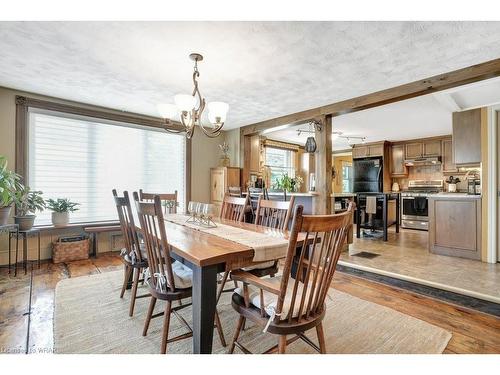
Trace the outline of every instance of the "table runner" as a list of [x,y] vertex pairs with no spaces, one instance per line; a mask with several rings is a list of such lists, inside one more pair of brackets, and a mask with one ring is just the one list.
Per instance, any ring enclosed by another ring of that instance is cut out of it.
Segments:
[[286,256],[288,241],[281,237],[281,232],[276,231],[277,234],[280,233],[280,237],[276,237],[272,236],[272,232],[265,234],[231,226],[220,223],[216,223],[217,227],[213,228],[208,228],[187,222],[190,216],[179,214],[168,214],[164,216],[165,221],[171,222],[180,225],[209,234],[229,240],[254,249],[254,262],[262,262],[279,259]]

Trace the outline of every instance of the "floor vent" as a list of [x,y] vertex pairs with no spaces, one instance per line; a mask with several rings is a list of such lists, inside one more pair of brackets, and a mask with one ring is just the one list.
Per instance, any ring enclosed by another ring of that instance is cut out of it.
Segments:
[[380,256],[380,254],[363,251],[358,253],[352,254],[352,256],[355,256],[370,259]]

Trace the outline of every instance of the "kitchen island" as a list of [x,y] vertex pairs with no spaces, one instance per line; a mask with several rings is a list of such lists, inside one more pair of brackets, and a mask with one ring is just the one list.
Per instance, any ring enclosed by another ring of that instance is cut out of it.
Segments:
[[[400,201],[400,192],[365,192],[365,193],[356,193],[356,202],[357,206],[356,213],[356,237],[360,239],[361,233],[361,229],[382,229],[383,233],[383,241],[388,241],[388,227],[392,225],[396,225],[396,233],[399,233]],[[372,218],[371,223],[366,223],[364,219],[367,202],[367,197],[374,197],[376,200],[376,208],[380,205],[382,206],[381,219],[378,221],[376,217],[378,212],[374,214],[375,218]],[[395,213],[393,217],[389,213],[389,203],[394,201],[395,209]]]
[[466,193],[440,193],[429,196],[429,249],[430,253],[481,260],[481,196],[477,195],[469,195]]

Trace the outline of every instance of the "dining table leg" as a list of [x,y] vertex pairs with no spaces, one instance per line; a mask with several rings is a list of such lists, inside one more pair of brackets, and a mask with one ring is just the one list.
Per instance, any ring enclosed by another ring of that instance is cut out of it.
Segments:
[[193,283],[192,300],[193,322],[193,354],[210,354],[212,350],[215,313],[216,307],[216,301],[218,265],[198,266],[193,264]]

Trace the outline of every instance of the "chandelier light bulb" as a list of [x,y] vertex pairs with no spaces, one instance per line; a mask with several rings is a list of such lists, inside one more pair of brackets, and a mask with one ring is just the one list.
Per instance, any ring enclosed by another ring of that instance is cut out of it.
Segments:
[[181,112],[189,112],[193,110],[196,104],[196,100],[192,95],[184,94],[177,94],[179,95],[175,95],[174,100],[177,107]]
[[226,121],[227,114],[229,107],[230,106],[226,103],[222,102],[210,102],[207,107],[209,112],[208,115],[209,121],[213,124],[217,124],[222,123]]

